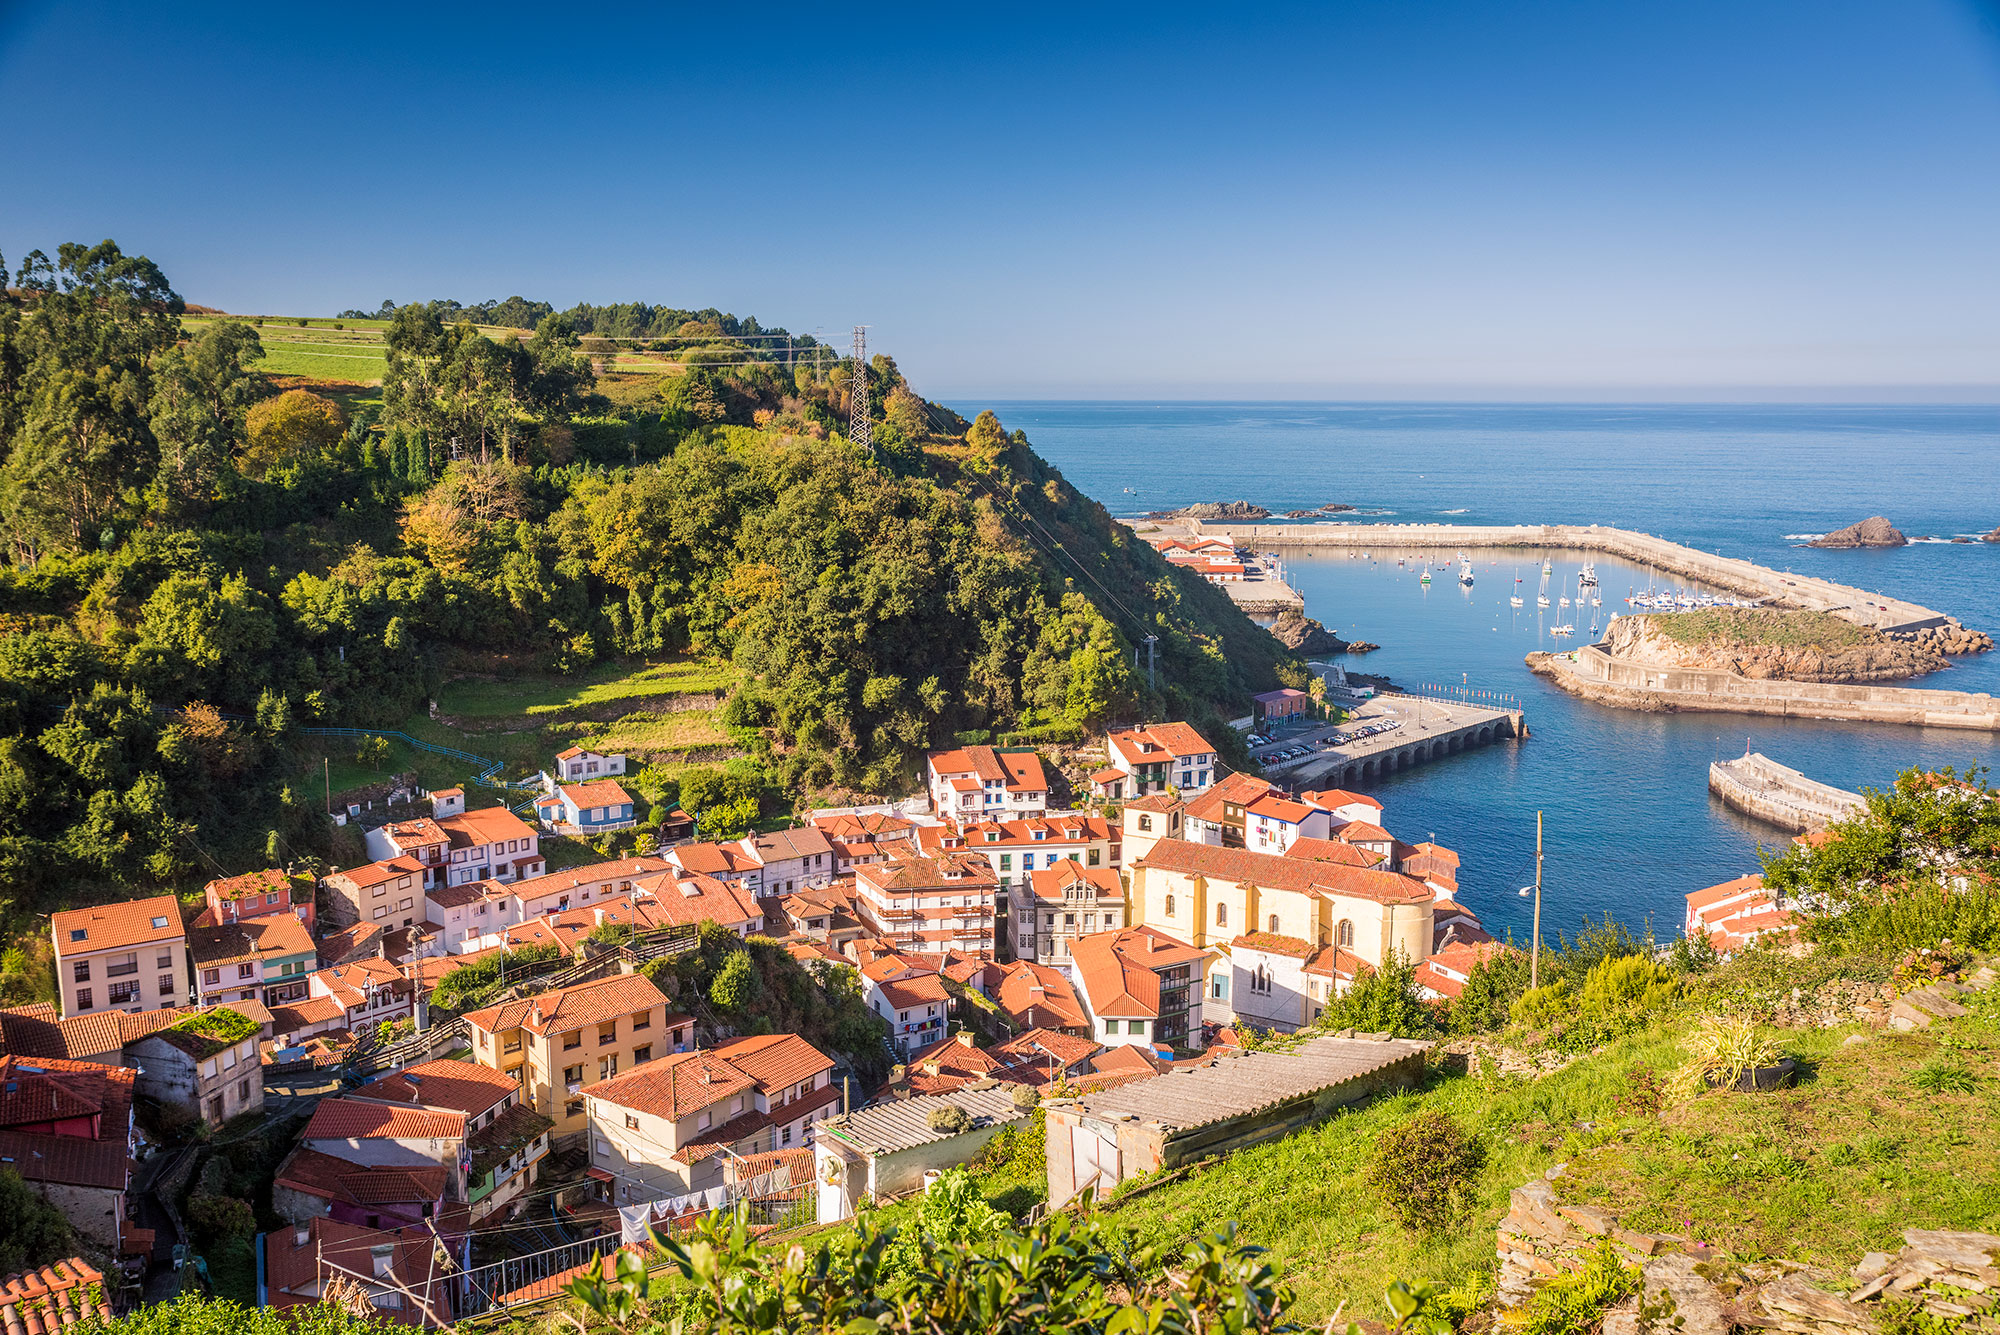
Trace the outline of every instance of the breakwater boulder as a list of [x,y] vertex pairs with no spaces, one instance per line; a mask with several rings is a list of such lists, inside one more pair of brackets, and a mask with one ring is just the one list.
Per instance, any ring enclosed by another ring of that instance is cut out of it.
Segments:
[[1234,521],[1250,521],[1271,518],[1272,512],[1261,506],[1243,501],[1199,503],[1172,510],[1156,511],[1145,516],[1150,520],[1188,519]]
[[1603,646],[1616,659],[1649,667],[1726,671],[1754,680],[1855,684],[1900,680],[1950,666],[1942,652],[1930,643],[1891,637],[1823,613],[1761,609],[1719,609],[1622,617],[1613,622]]
[[1350,646],[1316,620],[1295,611],[1287,611],[1281,614],[1270,629],[1270,633],[1290,650],[1306,656],[1315,656],[1345,652]]
[[2000,543],[2000,527],[1997,527],[1990,532],[1984,535],[1981,540],[1990,543]]
[[1866,548],[1893,548],[1908,545],[1908,538],[1893,526],[1886,517],[1874,516],[1809,542],[1808,546],[1816,548],[1841,549]]
[[1887,638],[1900,642],[1913,644],[1946,656],[1959,656],[1990,651],[1994,644],[1991,634],[1966,628],[1954,621],[1941,626],[1926,627],[1912,631],[1888,632]]

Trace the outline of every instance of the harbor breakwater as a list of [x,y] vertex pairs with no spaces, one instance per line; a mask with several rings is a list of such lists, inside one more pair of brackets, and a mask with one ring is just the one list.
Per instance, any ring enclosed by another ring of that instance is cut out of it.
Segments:
[[1825,612],[1882,632],[1907,633],[1958,625],[1954,618],[1934,609],[1819,578],[1773,570],[1750,561],[1691,548],[1654,535],[1596,525],[1541,525],[1485,526],[1438,524],[1356,524],[1334,523],[1266,524],[1193,520],[1184,522],[1193,533],[1224,538],[1250,548],[1385,548],[1430,549],[1521,548],[1579,550],[1617,556],[1681,578],[1698,581],[1771,606]]
[[1649,712],[1701,711],[1746,713],[1834,720],[1879,722],[2000,732],[2000,703],[1991,694],[1873,685],[1856,685],[1752,679],[1727,671],[1656,666],[1625,661],[1610,654],[1599,644],[1560,653],[1529,653],[1528,667],[1571,694],[1600,703]]
[[1760,753],[1750,752],[1736,759],[1711,763],[1708,787],[1729,807],[1771,824],[1797,832],[1817,829],[1847,818],[1866,808],[1862,795],[1821,783]]

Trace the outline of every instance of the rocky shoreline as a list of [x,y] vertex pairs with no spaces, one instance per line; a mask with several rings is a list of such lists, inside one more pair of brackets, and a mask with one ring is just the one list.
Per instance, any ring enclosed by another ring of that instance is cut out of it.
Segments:
[[1307,657],[1346,653],[1366,653],[1381,647],[1366,641],[1344,641],[1318,621],[1296,611],[1286,610],[1269,629],[1270,634],[1289,649]]
[[[1208,521],[1256,521],[1274,517],[1274,512],[1260,505],[1244,501],[1198,503],[1175,509],[1150,512],[1143,517],[1148,521],[1165,521],[1179,519],[1192,519]],[[1287,511],[1284,518],[1298,519],[1352,512],[1357,508],[1347,503],[1331,502],[1314,509]]]
[[1808,547],[1826,549],[1894,548],[1908,546],[1909,539],[1884,516],[1874,516],[1806,543]]
[[[1894,637],[1854,626],[1819,613],[1758,611],[1736,614],[1646,614],[1623,617],[1613,623],[1602,647],[1613,659],[1647,668],[1728,672],[1747,679],[1829,684],[1863,684],[1893,682],[1950,667],[1937,638],[1918,639],[1920,632]],[[1688,638],[1691,625],[1712,631],[1702,639]]]

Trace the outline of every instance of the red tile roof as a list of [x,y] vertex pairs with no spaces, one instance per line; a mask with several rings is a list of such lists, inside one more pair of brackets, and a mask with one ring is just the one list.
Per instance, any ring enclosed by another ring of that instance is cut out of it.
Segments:
[[1384,809],[1381,802],[1369,796],[1340,789],[1301,792],[1300,797],[1306,801],[1329,811],[1342,807],[1360,804],[1379,810]]
[[1098,1017],[1158,1017],[1160,1000],[1159,970],[1185,965],[1191,966],[1191,986],[1198,997],[1201,984],[1200,964],[1207,954],[1146,926],[1081,936],[1072,943],[1072,955],[1091,1012]]
[[935,857],[904,857],[884,863],[858,865],[855,869],[856,884],[866,883],[882,889],[903,892],[935,891],[949,893],[997,888],[998,880],[984,856],[962,852],[947,852]]
[[745,1072],[710,1049],[659,1057],[614,1078],[585,1086],[586,1098],[665,1118],[679,1119],[756,1089],[758,1083]]
[[472,1117],[479,1116],[521,1089],[511,1075],[469,1061],[435,1060],[421,1063],[369,1082],[352,1091],[347,1097],[451,1109]]
[[760,866],[755,859],[734,844],[706,843],[693,843],[677,846],[667,854],[673,863],[687,871],[716,876],[747,872]]
[[793,1034],[775,1034],[731,1039],[718,1044],[712,1051],[751,1078],[764,1092],[780,1091],[831,1070],[836,1063],[801,1037]]
[[1286,848],[1284,856],[1295,860],[1323,862],[1358,867],[1373,867],[1385,860],[1381,853],[1336,840],[1306,837],[1294,839]]
[[754,895],[735,881],[724,881],[705,874],[687,874],[669,870],[635,881],[635,890],[649,893],[662,924],[691,925],[710,920],[731,927],[760,920],[764,914]]
[[[95,1138],[0,1128],[0,1159],[26,1180],[60,1184],[124,1189],[129,1181],[131,1164],[128,1146],[132,1108],[137,1072],[129,1068],[48,1058],[25,1062],[12,1057],[0,1057],[0,1081],[10,1080],[21,1085],[27,1100],[10,1107],[5,1116],[10,1120],[34,1117],[33,1089],[43,1089],[43,1082],[28,1079],[38,1074],[61,1086],[67,1099],[93,1105],[98,1129]],[[14,1125],[34,1124],[17,1120]]]
[[113,1320],[109,1295],[101,1272],[80,1258],[69,1258],[32,1270],[0,1277],[0,1326],[10,1332],[22,1331],[27,1335],[48,1335],[95,1318],[108,1327]]
[[1092,1039],[1071,1034],[1055,1029],[1037,1027],[994,1045],[989,1051],[1011,1067],[1046,1068],[1051,1058],[1064,1069],[1087,1060],[1099,1050],[1100,1045]]
[[1088,1022],[1074,988],[1064,974],[1056,969],[1029,961],[1019,961],[997,967],[1004,972],[998,987],[992,989],[995,1001],[1016,1022],[1035,1027],[1083,1028]]
[[633,798],[615,781],[599,780],[586,783],[560,785],[560,792],[572,805],[580,810],[602,807],[622,807],[633,803]]
[[950,997],[939,974],[931,973],[908,978],[875,983],[878,991],[891,1008],[899,1010],[919,1006],[948,1002]]
[[1223,823],[1226,805],[1246,805],[1263,795],[1274,793],[1282,795],[1282,791],[1269,782],[1246,773],[1236,773],[1227,776],[1189,801],[1186,808],[1187,817],[1214,823]]
[[345,1012],[341,1005],[330,997],[311,998],[289,1005],[271,1007],[273,1033],[281,1035],[292,1034],[304,1029],[343,1019]]
[[461,1137],[465,1134],[466,1116],[460,1111],[441,1111],[341,1098],[328,1098],[321,1101],[301,1135],[302,1140],[330,1139],[337,1140],[368,1138],[427,1139]]
[[1171,722],[1107,734],[1107,747],[1133,764],[1156,763],[1163,759],[1215,754],[1215,748],[1186,722]]
[[1435,892],[1415,878],[1396,873],[1264,854],[1238,849],[1163,838],[1136,865],[1168,871],[1303,893],[1318,893],[1365,899],[1380,903],[1423,903],[1435,899]]
[[1248,804],[1245,809],[1247,813],[1263,817],[1268,820],[1296,825],[1317,814],[1321,814],[1317,808],[1272,794],[1267,794]]
[[283,891],[288,898],[293,882],[291,876],[282,869],[273,868],[210,881],[205,887],[205,893],[226,900],[239,899],[246,895],[258,895]]
[[1393,836],[1379,825],[1367,821],[1355,820],[1338,827],[1334,832],[1335,838],[1347,842],[1393,842]]
[[1724,901],[1762,892],[1763,880],[1761,874],[1750,874],[1736,879],[1687,894],[1685,897],[1689,911],[1697,911]]
[[1256,932],[1239,935],[1231,941],[1232,949],[1257,951],[1288,956],[1304,961],[1311,958],[1319,948],[1312,943],[1299,938],[1267,932]]
[[203,967],[255,960],[286,959],[302,956],[317,958],[317,949],[310,932],[301,921],[289,912],[208,927],[193,928],[188,934],[189,951],[197,966]]
[[510,840],[532,838],[536,831],[505,806],[493,806],[442,818],[436,823],[447,833],[454,848],[468,848],[499,843]]
[[542,1035],[575,1029],[666,1006],[667,998],[653,982],[641,974],[610,976],[477,1010],[464,1017],[473,1027],[496,1033],[518,1027]]
[[374,1166],[360,1165],[300,1144],[279,1166],[274,1177],[276,1185],[331,1201],[341,1201],[359,1205],[401,1203],[435,1203],[443,1198],[450,1178],[444,1167]]
[[1122,902],[1124,891],[1118,872],[1108,867],[1087,867],[1064,858],[1053,866],[1032,871],[1030,878],[1032,891],[1037,898],[1057,902],[1063,901],[1067,890],[1073,886],[1086,887],[1098,898],[1112,898]]
[[929,769],[938,776],[972,773],[982,781],[1000,781],[1008,792],[1045,791],[1048,785],[1039,757],[1031,752],[999,752],[989,746],[971,746],[949,751],[932,753],[928,758]]
[[1160,1073],[1164,1065],[1149,1053],[1134,1045],[1125,1044],[1112,1047],[1094,1057],[1089,1064],[1090,1071],[1097,1074],[1119,1074],[1132,1073],[1148,1075]]
[[116,948],[126,948],[181,938],[184,934],[183,921],[177,900],[171,894],[144,899],[56,912],[51,916],[51,928],[57,955],[63,957]]

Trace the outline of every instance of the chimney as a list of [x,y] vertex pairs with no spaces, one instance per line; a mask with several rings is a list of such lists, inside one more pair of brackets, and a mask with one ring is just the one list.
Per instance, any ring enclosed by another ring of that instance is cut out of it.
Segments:
[[961,1046],[970,1049],[974,1047],[974,1036],[970,1030],[961,1030],[956,1036],[957,1040]]

